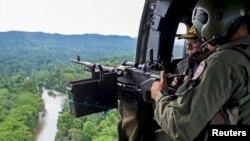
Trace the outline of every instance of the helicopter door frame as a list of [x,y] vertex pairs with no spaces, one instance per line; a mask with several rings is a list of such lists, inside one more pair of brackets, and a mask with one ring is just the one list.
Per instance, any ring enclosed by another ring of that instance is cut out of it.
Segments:
[[[142,64],[149,60],[148,51],[150,48],[153,49],[153,59],[159,62],[162,62],[165,67],[167,68],[171,66],[171,62],[173,47],[175,39],[178,26],[180,22],[184,19],[184,23],[189,21],[190,24],[191,20],[192,10],[198,0],[185,0],[187,1],[179,0],[146,0],[141,20],[137,44],[136,58],[135,62],[138,64]],[[185,18],[183,17],[189,17],[189,19]]]

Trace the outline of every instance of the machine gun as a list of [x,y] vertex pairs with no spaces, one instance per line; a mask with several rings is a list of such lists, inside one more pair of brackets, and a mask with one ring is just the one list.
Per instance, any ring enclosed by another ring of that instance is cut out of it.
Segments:
[[[142,103],[151,104],[151,100],[150,89],[153,82],[160,79],[160,71],[164,67],[159,63],[151,60],[143,65],[138,65],[131,62],[125,61],[120,65],[116,67],[109,67],[101,65],[88,62],[80,61],[79,56],[77,60],[71,60],[71,62],[82,65],[86,68],[83,68],[91,73],[91,78],[82,80],[72,81],[68,83],[66,89],[70,91],[69,100],[71,112],[75,117],[79,117],[90,114],[108,110],[114,108],[118,108],[118,101],[121,101],[122,103],[135,110],[137,110],[139,104]],[[170,83],[174,77],[181,75],[167,74],[167,79]]]

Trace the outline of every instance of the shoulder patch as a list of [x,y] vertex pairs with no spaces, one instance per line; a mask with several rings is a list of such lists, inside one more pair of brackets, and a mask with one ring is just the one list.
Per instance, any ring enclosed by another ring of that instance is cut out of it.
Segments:
[[197,68],[193,77],[192,80],[196,80],[203,72],[205,69],[206,65],[205,61],[202,61]]

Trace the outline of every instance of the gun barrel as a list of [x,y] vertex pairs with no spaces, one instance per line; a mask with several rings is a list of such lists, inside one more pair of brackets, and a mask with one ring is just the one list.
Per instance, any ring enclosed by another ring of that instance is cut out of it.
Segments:
[[[97,66],[97,65],[92,63],[83,61],[71,60],[71,62],[73,62],[77,64],[84,65],[86,67],[87,67],[88,70],[92,70],[94,66],[96,70],[97,69],[101,69],[95,66]],[[112,67],[109,67],[100,65],[100,66],[103,71],[113,72],[116,70]]]
[[83,65],[89,69],[91,70],[95,65],[93,63],[81,61],[73,60],[70,61],[77,64]]

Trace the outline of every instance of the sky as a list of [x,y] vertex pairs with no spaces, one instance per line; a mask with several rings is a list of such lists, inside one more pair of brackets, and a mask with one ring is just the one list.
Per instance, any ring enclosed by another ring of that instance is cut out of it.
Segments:
[[25,31],[36,32],[55,33],[71,35],[74,34],[79,34],[94,33],[106,35],[127,35],[133,37],[137,37],[143,8],[144,4],[144,0],[0,0],[0,32],[11,31]]

